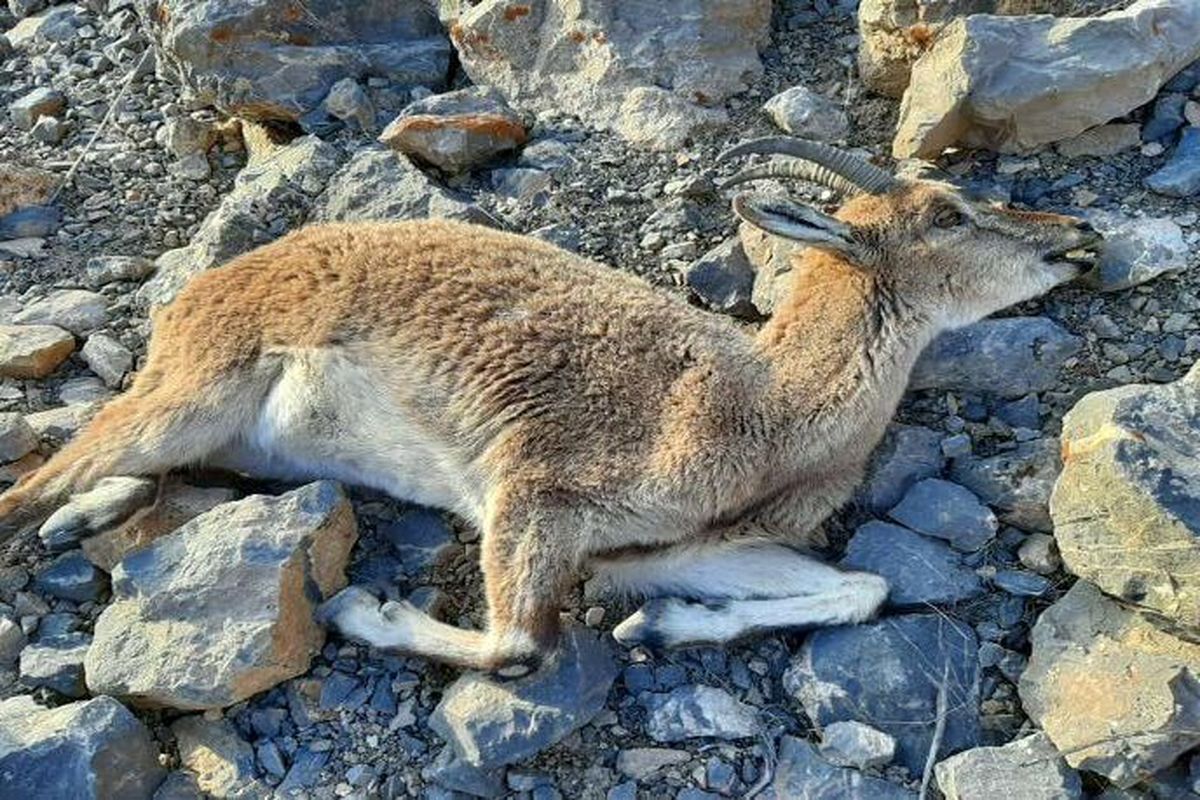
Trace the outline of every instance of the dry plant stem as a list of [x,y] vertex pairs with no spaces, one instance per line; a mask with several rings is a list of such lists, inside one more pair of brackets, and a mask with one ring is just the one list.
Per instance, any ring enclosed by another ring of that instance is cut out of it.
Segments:
[[92,149],[112,118],[116,109],[127,92],[133,81],[152,52],[149,47],[132,68],[94,133],[82,151],[72,164],[59,186],[50,198],[47,204],[53,204],[62,192],[72,181],[79,167],[84,159]]
[[936,719],[934,733],[930,745],[925,764],[919,793],[918,800],[927,800],[929,788],[931,782],[939,748],[944,735],[947,713],[947,684],[949,676],[949,662],[944,660],[942,677],[938,687],[936,702]]

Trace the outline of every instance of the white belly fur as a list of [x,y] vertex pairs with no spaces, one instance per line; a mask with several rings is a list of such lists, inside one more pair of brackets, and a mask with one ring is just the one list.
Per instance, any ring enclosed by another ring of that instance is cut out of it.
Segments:
[[451,509],[470,518],[478,518],[479,496],[469,479],[472,469],[448,447],[406,417],[396,400],[399,393],[382,377],[336,350],[289,351],[282,374],[266,398],[258,418],[239,443],[216,456],[219,465],[261,477],[295,480],[328,478],[379,489],[395,497],[423,505]]

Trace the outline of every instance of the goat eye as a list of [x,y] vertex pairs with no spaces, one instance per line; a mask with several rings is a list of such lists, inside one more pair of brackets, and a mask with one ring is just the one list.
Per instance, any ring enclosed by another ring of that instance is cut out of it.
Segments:
[[934,219],[934,224],[941,228],[950,228],[958,226],[963,222],[964,218],[962,214],[957,210],[948,208],[938,212]]

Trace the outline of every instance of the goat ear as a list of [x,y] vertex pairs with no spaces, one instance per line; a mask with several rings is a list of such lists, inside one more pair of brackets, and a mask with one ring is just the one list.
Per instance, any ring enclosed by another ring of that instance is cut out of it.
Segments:
[[743,193],[735,196],[732,204],[735,212],[741,219],[766,232],[810,246],[835,252],[857,261],[859,245],[854,238],[854,230],[851,225],[810,207],[785,199]]

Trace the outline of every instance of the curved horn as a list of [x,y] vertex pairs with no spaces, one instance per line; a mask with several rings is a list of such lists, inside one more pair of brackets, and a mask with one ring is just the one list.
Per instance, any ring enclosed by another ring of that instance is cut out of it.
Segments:
[[838,191],[857,193],[882,194],[894,189],[898,182],[890,173],[862,159],[827,145],[796,138],[778,136],[757,139],[742,143],[727,150],[718,156],[717,163],[751,153],[788,155],[808,163],[804,166],[788,164],[771,164],[738,173],[723,184],[723,187],[762,177],[788,177],[815,181]]

